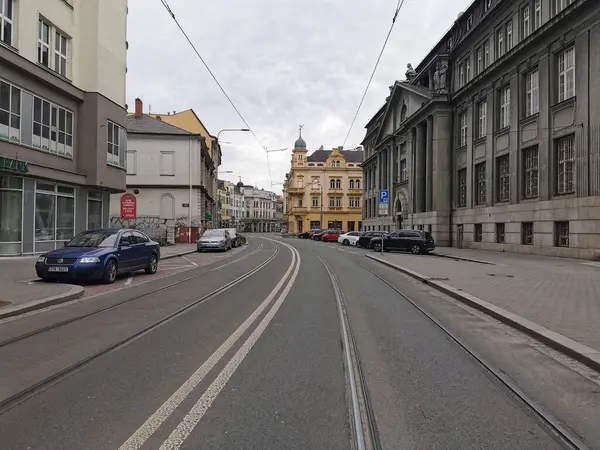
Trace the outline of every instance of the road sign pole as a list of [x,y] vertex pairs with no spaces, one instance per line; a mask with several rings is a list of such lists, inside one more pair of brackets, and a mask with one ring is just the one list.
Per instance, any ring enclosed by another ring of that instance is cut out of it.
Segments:
[[[382,217],[381,222],[382,233],[383,232],[384,222],[382,211],[387,210],[389,214],[389,192],[386,188],[385,190],[379,190],[379,209],[378,214]],[[381,245],[380,247],[382,256],[384,252],[384,237],[382,234],[381,239]]]

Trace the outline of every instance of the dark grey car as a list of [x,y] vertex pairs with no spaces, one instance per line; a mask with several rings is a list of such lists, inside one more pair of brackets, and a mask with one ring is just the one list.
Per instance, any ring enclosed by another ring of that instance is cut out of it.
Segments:
[[227,251],[232,248],[232,242],[229,233],[226,229],[210,229],[206,230],[197,243],[197,249],[199,253],[205,250],[216,250]]

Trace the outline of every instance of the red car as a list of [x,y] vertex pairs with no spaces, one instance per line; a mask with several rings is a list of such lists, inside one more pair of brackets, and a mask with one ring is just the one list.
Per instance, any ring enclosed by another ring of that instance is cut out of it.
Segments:
[[325,232],[322,235],[320,240],[326,242],[337,242],[339,236],[344,233],[343,232],[339,230],[329,230]]

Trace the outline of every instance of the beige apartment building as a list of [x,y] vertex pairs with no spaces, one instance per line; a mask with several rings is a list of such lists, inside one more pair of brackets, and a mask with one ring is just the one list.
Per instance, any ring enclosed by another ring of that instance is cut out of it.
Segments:
[[0,0],[0,255],[34,254],[54,249],[81,230],[108,225],[110,193],[125,191],[126,110],[125,99],[127,0]]

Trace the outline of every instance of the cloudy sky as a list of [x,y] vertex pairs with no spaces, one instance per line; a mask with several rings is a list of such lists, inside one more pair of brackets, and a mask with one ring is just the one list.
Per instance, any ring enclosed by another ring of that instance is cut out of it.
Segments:
[[[303,135],[310,149],[327,148],[342,145],[394,14],[398,0],[168,0],[169,5],[207,63],[254,131],[263,145],[270,149],[288,148],[288,151],[269,153],[270,175],[265,153],[250,133],[222,133],[223,161],[219,171],[233,171],[221,177],[235,182],[240,175],[244,182],[280,192],[285,173],[289,170],[291,149],[298,135],[298,124],[304,124]],[[159,0],[129,0],[127,103],[132,106],[136,97],[143,98],[145,111],[151,106],[153,114],[192,108],[214,136],[223,128],[240,128],[245,126],[212,79]],[[357,146],[364,138],[364,125],[382,105],[395,79],[404,79],[407,63],[417,65],[472,0],[405,0],[379,67],[345,148]]]

